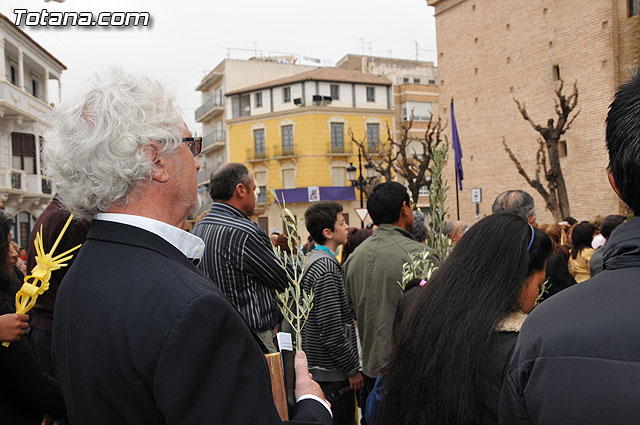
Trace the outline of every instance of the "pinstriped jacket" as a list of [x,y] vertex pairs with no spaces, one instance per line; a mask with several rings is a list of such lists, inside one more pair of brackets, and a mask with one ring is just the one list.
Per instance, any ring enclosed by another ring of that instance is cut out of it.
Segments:
[[272,328],[282,319],[273,290],[283,290],[288,282],[285,272],[278,263],[269,238],[263,230],[236,208],[222,202],[214,202],[209,212],[194,228],[193,234],[203,239],[205,243],[205,253],[198,266],[223,292],[236,307],[254,330],[261,331]]

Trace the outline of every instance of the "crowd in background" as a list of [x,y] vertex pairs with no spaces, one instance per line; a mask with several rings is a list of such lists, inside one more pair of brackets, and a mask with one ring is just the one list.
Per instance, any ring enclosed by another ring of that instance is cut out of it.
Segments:
[[[63,246],[85,243],[70,268],[52,274],[51,287],[28,316],[13,313],[14,298],[26,271],[34,266],[35,249],[13,244],[10,219],[0,213],[0,340],[12,343],[0,349],[0,422],[16,424],[115,424],[170,423],[281,424],[281,417],[275,408],[264,354],[276,352],[284,318],[275,295],[288,289],[292,276],[302,272],[301,286],[315,297],[300,334],[303,351],[295,356],[295,408],[289,416],[291,425],[356,425],[356,401],[364,413],[360,424],[503,424],[630,423],[640,414],[638,395],[640,320],[637,311],[640,246],[639,219],[614,214],[579,222],[571,217],[550,225],[538,224],[533,198],[523,190],[507,190],[496,197],[491,214],[470,226],[460,221],[447,222],[444,231],[454,246],[446,258],[440,258],[424,243],[430,230],[428,215],[413,209],[406,187],[396,181],[377,184],[368,195],[367,209],[374,225],[366,229],[348,228],[340,205],[327,200],[311,204],[303,222],[311,237],[304,243],[277,232],[267,233],[251,220],[256,204],[256,184],[252,172],[241,163],[227,163],[211,174],[210,192],[214,205],[191,227],[186,220],[197,208],[196,176],[202,140],[191,136],[166,91],[154,81],[116,72],[110,85],[98,80],[77,105],[67,105],[58,112],[61,125],[48,136],[44,155],[60,191],[35,224],[43,224],[45,246],[49,246],[72,210],[91,220],[74,220]],[[640,210],[640,119],[640,75],[620,88],[607,119],[608,174],[613,189],[634,213]],[[426,249],[436,270],[431,276],[420,276],[402,287],[403,265]],[[305,254],[305,269],[282,258]],[[90,170],[113,182],[97,187]],[[93,121],[103,119],[108,136]],[[133,111],[146,110],[144,118],[134,117]],[[131,154],[113,154],[119,148]]]

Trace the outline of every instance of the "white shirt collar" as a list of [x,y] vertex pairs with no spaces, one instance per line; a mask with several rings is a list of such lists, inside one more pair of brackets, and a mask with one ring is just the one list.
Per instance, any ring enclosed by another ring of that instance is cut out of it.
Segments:
[[125,224],[137,227],[148,231],[161,237],[178,249],[189,259],[201,259],[203,255],[205,244],[201,238],[166,223],[153,219],[136,215],[112,213],[98,213],[95,217],[95,219]]

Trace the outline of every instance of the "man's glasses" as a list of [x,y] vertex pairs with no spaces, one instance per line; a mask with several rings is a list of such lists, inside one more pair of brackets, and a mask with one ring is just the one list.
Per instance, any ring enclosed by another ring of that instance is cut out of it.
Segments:
[[196,156],[201,153],[202,149],[202,137],[184,137],[186,138],[182,138],[182,142],[187,143],[189,149],[193,155],[194,156]]

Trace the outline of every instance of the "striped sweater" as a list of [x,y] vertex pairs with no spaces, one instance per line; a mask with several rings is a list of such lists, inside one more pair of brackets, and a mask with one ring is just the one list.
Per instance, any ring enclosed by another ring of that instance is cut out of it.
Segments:
[[309,254],[309,258],[303,279],[303,286],[306,291],[313,290],[314,297],[313,306],[307,322],[302,331],[302,347],[308,358],[309,370],[315,380],[323,382],[336,382],[345,380],[360,369],[354,321],[349,311],[344,290],[342,270],[341,266],[333,255],[325,251],[315,250]]

